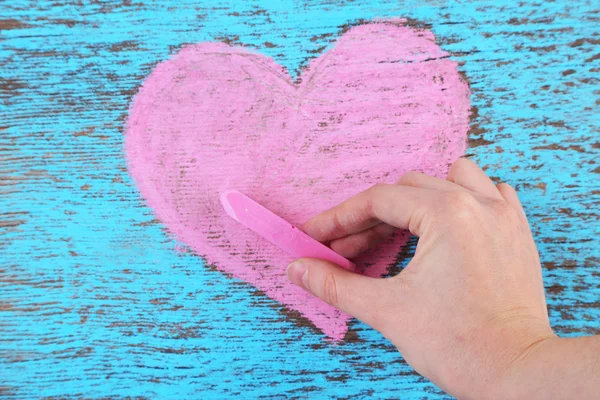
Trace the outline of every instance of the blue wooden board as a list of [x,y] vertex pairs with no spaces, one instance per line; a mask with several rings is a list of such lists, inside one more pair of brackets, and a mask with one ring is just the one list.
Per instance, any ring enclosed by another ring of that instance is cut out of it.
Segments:
[[391,344],[365,325],[353,321],[345,342],[333,345],[306,322],[246,284],[205,266],[201,259],[173,240],[143,201],[127,173],[123,152],[123,125],[132,96],[153,67],[189,42],[222,41],[254,47],[297,74],[308,60],[328,49],[345,26],[378,17],[407,17],[432,29],[444,49],[451,52],[471,85],[473,112],[469,153],[492,177],[514,184],[520,192],[541,253],[551,321],[558,335],[571,336],[600,333],[600,156],[600,5],[594,1],[389,1],[345,0],[269,1],[52,1],[4,1],[0,3],[0,395],[19,398],[56,396],[89,397],[126,396],[180,398],[276,397],[325,398],[445,398],[449,397],[409,367]]

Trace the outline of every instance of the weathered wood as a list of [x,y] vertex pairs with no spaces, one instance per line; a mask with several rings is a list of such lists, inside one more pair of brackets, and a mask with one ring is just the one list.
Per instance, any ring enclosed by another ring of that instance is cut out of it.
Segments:
[[[496,179],[508,181],[519,189],[540,249],[551,321],[559,335],[600,334],[599,158],[600,140],[600,32],[600,10],[594,1],[517,2],[377,1],[249,2],[232,0],[209,4],[190,0],[142,4],[134,1],[80,2],[13,1],[0,4],[0,393],[7,397],[73,396],[209,397],[314,397],[443,398],[448,397],[406,365],[393,347],[369,328],[353,321],[344,343],[332,345],[307,320],[241,282],[203,265],[202,260],[171,238],[144,203],[129,176],[123,154],[123,125],[132,96],[153,67],[186,44],[213,40],[245,45],[266,54],[297,76],[309,60],[323,53],[349,26],[377,17],[405,17],[431,28],[443,48],[451,53],[471,87],[473,111],[468,153]],[[415,245],[404,250],[409,257]]]

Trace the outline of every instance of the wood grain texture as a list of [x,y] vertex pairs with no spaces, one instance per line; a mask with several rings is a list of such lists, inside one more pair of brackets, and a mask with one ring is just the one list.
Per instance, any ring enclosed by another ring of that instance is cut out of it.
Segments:
[[[380,398],[448,398],[407,366],[395,349],[370,328],[353,321],[343,344],[331,345],[307,321],[245,284],[216,271],[170,237],[145,205],[127,173],[123,153],[123,125],[132,96],[154,66],[176,52],[183,44],[214,40],[242,44],[269,56],[296,76],[311,59],[323,53],[347,27],[377,17],[406,17],[433,30],[443,49],[451,53],[471,87],[473,111],[469,153],[493,178],[514,184],[520,192],[541,253],[551,321],[558,334],[568,336],[600,333],[599,159],[600,145],[600,32],[600,10],[596,2],[430,1],[228,1],[212,2],[180,1],[146,2],[122,1],[13,1],[0,3],[0,393],[5,397],[191,397],[214,398],[243,397]],[[414,243],[403,250],[407,257],[413,253]]]

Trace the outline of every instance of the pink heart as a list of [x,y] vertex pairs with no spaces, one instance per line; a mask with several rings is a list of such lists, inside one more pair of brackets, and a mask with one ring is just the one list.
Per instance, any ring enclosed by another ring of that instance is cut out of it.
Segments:
[[[226,189],[237,189],[291,222],[300,225],[310,217],[379,182],[392,183],[410,169],[444,177],[449,164],[464,153],[469,123],[469,89],[458,73],[456,63],[436,45],[431,31],[404,26],[405,20],[379,21],[354,27],[345,33],[328,52],[313,60],[304,72],[300,83],[293,83],[285,70],[271,59],[243,48],[217,43],[204,43],[186,47],[170,59],[159,64],[146,80],[133,102],[127,124],[125,147],[130,171],[141,193],[158,217],[177,238],[219,269],[253,285],[274,299],[303,314],[334,341],[343,338],[350,317],[290,284],[286,276],[286,267],[292,258],[225,215],[219,201],[219,194]],[[394,261],[408,235],[400,234],[355,261],[371,276],[381,276]]]

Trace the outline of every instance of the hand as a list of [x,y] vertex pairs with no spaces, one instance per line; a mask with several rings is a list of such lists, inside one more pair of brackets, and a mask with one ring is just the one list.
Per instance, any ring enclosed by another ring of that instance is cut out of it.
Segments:
[[404,175],[396,185],[379,184],[305,223],[304,230],[318,240],[330,243],[331,247],[345,257],[351,258],[398,229],[407,229],[419,238],[414,258],[399,275],[386,279],[375,279],[353,273],[321,260],[301,259],[288,266],[288,275],[291,281],[336,307],[358,318],[379,331],[397,347],[407,362],[420,373],[451,394],[463,398],[521,398],[526,393],[535,397],[522,369],[534,359],[542,359],[542,349],[553,347],[557,340],[549,325],[539,257],[521,204],[514,189],[506,184],[495,185],[471,160],[459,159],[450,169],[447,181],[413,172]]

